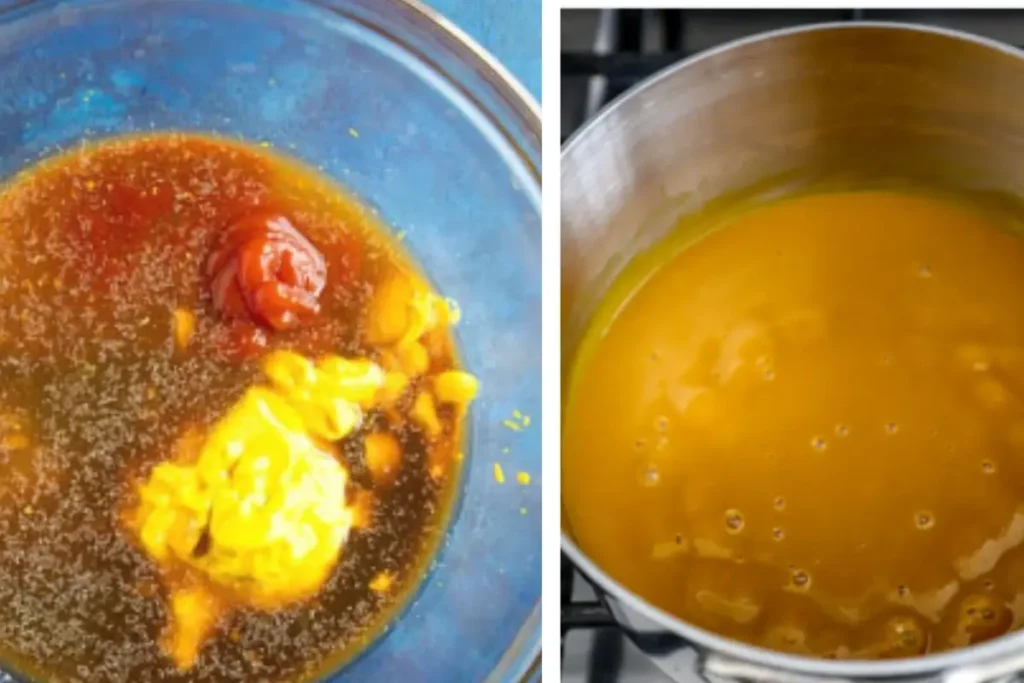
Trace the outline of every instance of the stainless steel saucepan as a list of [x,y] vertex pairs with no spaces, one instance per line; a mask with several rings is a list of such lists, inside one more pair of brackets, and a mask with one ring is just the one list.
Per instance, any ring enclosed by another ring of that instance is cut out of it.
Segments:
[[[610,283],[632,256],[658,241],[680,216],[696,212],[712,200],[738,193],[780,194],[802,184],[841,180],[847,187],[901,179],[1002,196],[1024,196],[1024,54],[1003,45],[957,32],[889,24],[845,23],[777,32],[734,43],[678,64],[637,87],[606,110],[567,143],[562,155],[562,296],[563,368],[570,368],[587,321]],[[760,681],[773,683],[884,680],[893,682],[978,683],[1013,682],[1024,669],[1024,631],[961,650],[908,659],[884,661],[830,661],[776,653],[726,639],[683,622],[645,602],[602,571],[573,541],[571,528],[564,527],[563,548],[572,561],[598,585],[612,614],[632,637],[676,681]]]

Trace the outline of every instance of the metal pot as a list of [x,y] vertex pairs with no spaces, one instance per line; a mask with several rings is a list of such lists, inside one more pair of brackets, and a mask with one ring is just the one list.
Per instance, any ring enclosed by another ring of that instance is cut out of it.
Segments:
[[[673,66],[622,97],[567,143],[562,155],[562,301],[563,367],[569,368],[590,315],[611,282],[631,258],[663,237],[680,216],[694,213],[711,201],[735,194],[778,195],[802,184],[840,182],[846,187],[867,186],[884,179],[945,186],[995,197],[1017,197],[1024,187],[1024,54],[1006,46],[952,31],[887,24],[865,23],[823,25],[771,33],[725,46]],[[1015,680],[1024,669],[1024,633],[1013,633],[994,641],[951,652],[891,661],[829,661],[776,653],[723,638],[683,622],[645,602],[602,571],[574,544],[571,527],[563,531],[563,551],[597,584],[611,613],[632,638],[674,680],[795,682],[884,680],[907,682],[975,683]]]

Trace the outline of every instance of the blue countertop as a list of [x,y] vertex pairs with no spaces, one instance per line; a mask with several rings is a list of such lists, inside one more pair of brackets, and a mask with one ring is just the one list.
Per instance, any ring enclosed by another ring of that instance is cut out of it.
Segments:
[[425,0],[430,5],[471,36],[498,59],[531,93],[539,102],[541,98],[541,0]]
[[[541,0],[424,0],[471,36],[498,59],[529,91],[539,102],[541,95]],[[0,10],[15,4],[18,0],[0,0]]]

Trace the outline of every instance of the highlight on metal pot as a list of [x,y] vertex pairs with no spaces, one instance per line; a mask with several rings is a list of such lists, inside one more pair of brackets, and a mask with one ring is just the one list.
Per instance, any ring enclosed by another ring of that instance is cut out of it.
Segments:
[[1024,281],[1024,248],[1018,235],[1024,214],[1024,56],[1011,47],[952,31],[874,22],[787,29],[727,45],[673,66],[628,92],[565,144],[561,165],[563,394],[562,469],[563,551],[596,585],[615,620],[674,680],[757,681],[998,681],[1024,670],[1022,524],[1024,332],[1016,299]]

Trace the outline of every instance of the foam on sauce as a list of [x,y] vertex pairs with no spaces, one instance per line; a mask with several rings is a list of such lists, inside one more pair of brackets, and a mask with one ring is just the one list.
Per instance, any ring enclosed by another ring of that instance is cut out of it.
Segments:
[[650,602],[700,627],[775,650],[837,658],[905,657],[977,643],[1024,624],[1024,243],[996,218],[942,197],[880,191],[810,195],[776,202],[744,213],[684,250],[666,245],[641,267],[627,272],[594,318],[572,376],[563,436],[563,493],[568,525],[583,549],[607,572]]
[[[344,440],[339,450],[353,486],[373,494],[372,521],[350,535],[338,564],[320,595],[273,613],[242,611],[223,621],[192,669],[179,672],[158,646],[168,611],[159,573],[120,521],[123,508],[150,467],[173,456],[173,444],[191,427],[208,428],[260,375],[259,358],[275,349],[289,349],[313,358],[329,353],[355,358],[375,358],[377,350],[365,345],[363,325],[377,284],[399,272],[420,277],[370,213],[329,183],[291,161],[237,143],[191,135],[161,134],[110,140],[73,151],[20,173],[0,193],[0,602],[0,660],[34,677],[64,681],[294,680],[318,674],[365,646],[413,589],[436,548],[458,472],[458,430],[453,413],[438,409],[446,434],[430,446],[414,419],[397,423],[374,411],[365,416],[357,437]],[[327,280],[316,317],[296,328],[270,333],[243,319],[225,319],[211,302],[206,263],[226,225],[253,206],[272,207],[288,217],[327,259]],[[401,447],[401,461],[385,487],[376,485],[362,448],[369,432],[391,434]],[[431,373],[456,366],[450,338],[431,348]]]

